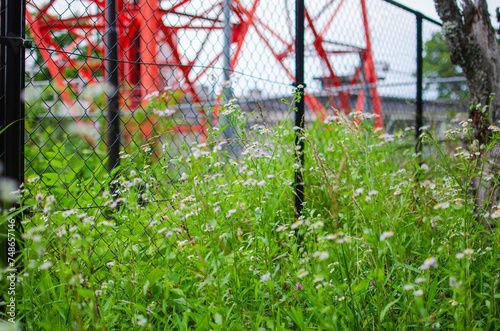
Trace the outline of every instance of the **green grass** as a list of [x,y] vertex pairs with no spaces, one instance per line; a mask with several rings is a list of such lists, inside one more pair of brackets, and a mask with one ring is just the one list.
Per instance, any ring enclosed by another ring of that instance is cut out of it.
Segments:
[[[80,184],[95,192],[79,205],[106,206],[102,208],[56,211],[65,202],[48,196],[46,184],[36,180],[26,184],[24,204],[31,206],[32,213],[23,216],[26,250],[22,258],[26,266],[21,275],[22,300],[18,301],[17,312],[27,330],[109,330],[113,329],[138,330],[422,330],[435,328],[459,330],[499,330],[500,273],[497,220],[487,216],[494,228],[487,230],[474,212],[474,195],[469,189],[471,180],[478,171],[477,159],[455,152],[456,140],[450,139],[446,148],[433,144],[429,133],[423,138],[432,143],[422,157],[407,147],[415,131],[401,132],[393,136],[373,131],[368,119],[358,124],[344,117],[329,124],[317,123],[301,134],[306,144],[304,174],[306,191],[303,216],[297,220],[294,208],[294,169],[298,166],[293,142],[295,131],[286,121],[280,126],[254,128],[249,135],[241,128],[244,119],[236,106],[230,121],[238,129],[236,142],[244,152],[239,159],[232,157],[230,147],[224,145],[219,131],[212,131],[205,145],[173,150],[167,145],[159,158],[141,151],[129,151],[131,158],[123,158],[116,178],[106,177],[104,184],[71,178],[72,184],[54,181],[63,190],[82,190]],[[167,175],[178,171],[185,176]],[[111,194],[117,186],[120,194]]]

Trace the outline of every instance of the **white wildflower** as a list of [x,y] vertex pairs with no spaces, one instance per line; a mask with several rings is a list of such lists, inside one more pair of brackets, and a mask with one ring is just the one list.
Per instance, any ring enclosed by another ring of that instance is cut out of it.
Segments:
[[438,265],[437,261],[435,257],[428,257],[424,262],[419,268],[422,270],[426,270],[430,268],[430,267],[437,268],[438,266]]
[[302,278],[308,275],[310,273],[306,270],[304,269],[300,269],[302,270],[299,270],[297,276],[298,278]]
[[415,290],[413,294],[413,295],[418,297],[423,296],[424,293],[423,290],[419,289],[417,290]]
[[380,237],[380,241],[384,241],[389,238],[393,236],[395,234],[391,231],[384,231],[381,235]]
[[266,281],[270,280],[271,277],[270,272],[268,272],[264,274],[261,277],[261,281],[264,282],[268,282]]

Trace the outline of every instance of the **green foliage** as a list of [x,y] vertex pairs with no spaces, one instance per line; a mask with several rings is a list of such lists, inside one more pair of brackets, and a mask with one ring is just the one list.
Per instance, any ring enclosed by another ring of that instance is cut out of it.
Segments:
[[[462,70],[458,66],[451,64],[450,55],[446,43],[443,36],[440,32],[437,32],[432,35],[432,38],[425,43],[423,71],[425,78],[430,79],[464,77]],[[459,82],[450,82],[432,83],[425,86],[425,90],[433,89],[437,89],[439,99],[448,99],[464,101],[464,102],[468,101],[468,95],[466,81],[461,81]]]

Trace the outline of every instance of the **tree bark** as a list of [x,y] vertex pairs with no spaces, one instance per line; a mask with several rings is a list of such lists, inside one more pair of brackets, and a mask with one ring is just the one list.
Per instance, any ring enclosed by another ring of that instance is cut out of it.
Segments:
[[[500,147],[496,146],[487,153],[484,146],[488,144],[491,131],[487,128],[491,125],[499,125],[500,115],[500,45],[498,41],[496,32],[492,26],[488,11],[486,0],[462,0],[460,7],[456,0],[435,0],[436,9],[443,23],[442,31],[448,46],[452,63],[457,64],[462,68],[468,84],[470,95],[470,101],[472,105],[469,116],[472,120],[473,136],[476,141],[477,151],[481,152],[479,165],[480,169],[484,166],[482,176],[474,179],[472,186],[473,191],[476,195],[475,206],[478,213],[486,210],[490,211],[491,207],[499,203],[500,193],[495,184],[496,180],[487,182],[479,180],[487,175],[493,175],[496,179],[500,173],[499,159],[500,155]],[[491,100],[492,95],[496,96]]]

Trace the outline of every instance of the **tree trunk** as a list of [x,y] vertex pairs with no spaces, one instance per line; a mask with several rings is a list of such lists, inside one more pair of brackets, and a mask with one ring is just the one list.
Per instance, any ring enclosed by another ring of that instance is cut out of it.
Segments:
[[[448,46],[452,63],[457,64],[462,68],[468,84],[470,95],[470,101],[472,106],[468,117],[472,119],[473,137],[478,141],[474,144],[481,153],[480,167],[485,166],[481,178],[491,174],[496,179],[500,173],[500,147],[496,146],[486,154],[484,146],[488,144],[491,131],[487,128],[491,125],[499,125],[500,115],[500,45],[496,37],[496,33],[491,24],[486,0],[463,0],[461,6],[457,5],[457,0],[435,0],[436,9],[443,23],[442,31]],[[494,188],[496,180],[486,181],[475,178],[472,187],[476,197],[476,212],[491,211],[491,207],[499,203],[500,190]],[[496,95],[491,102],[489,97]],[[484,108],[491,104],[489,109]]]

